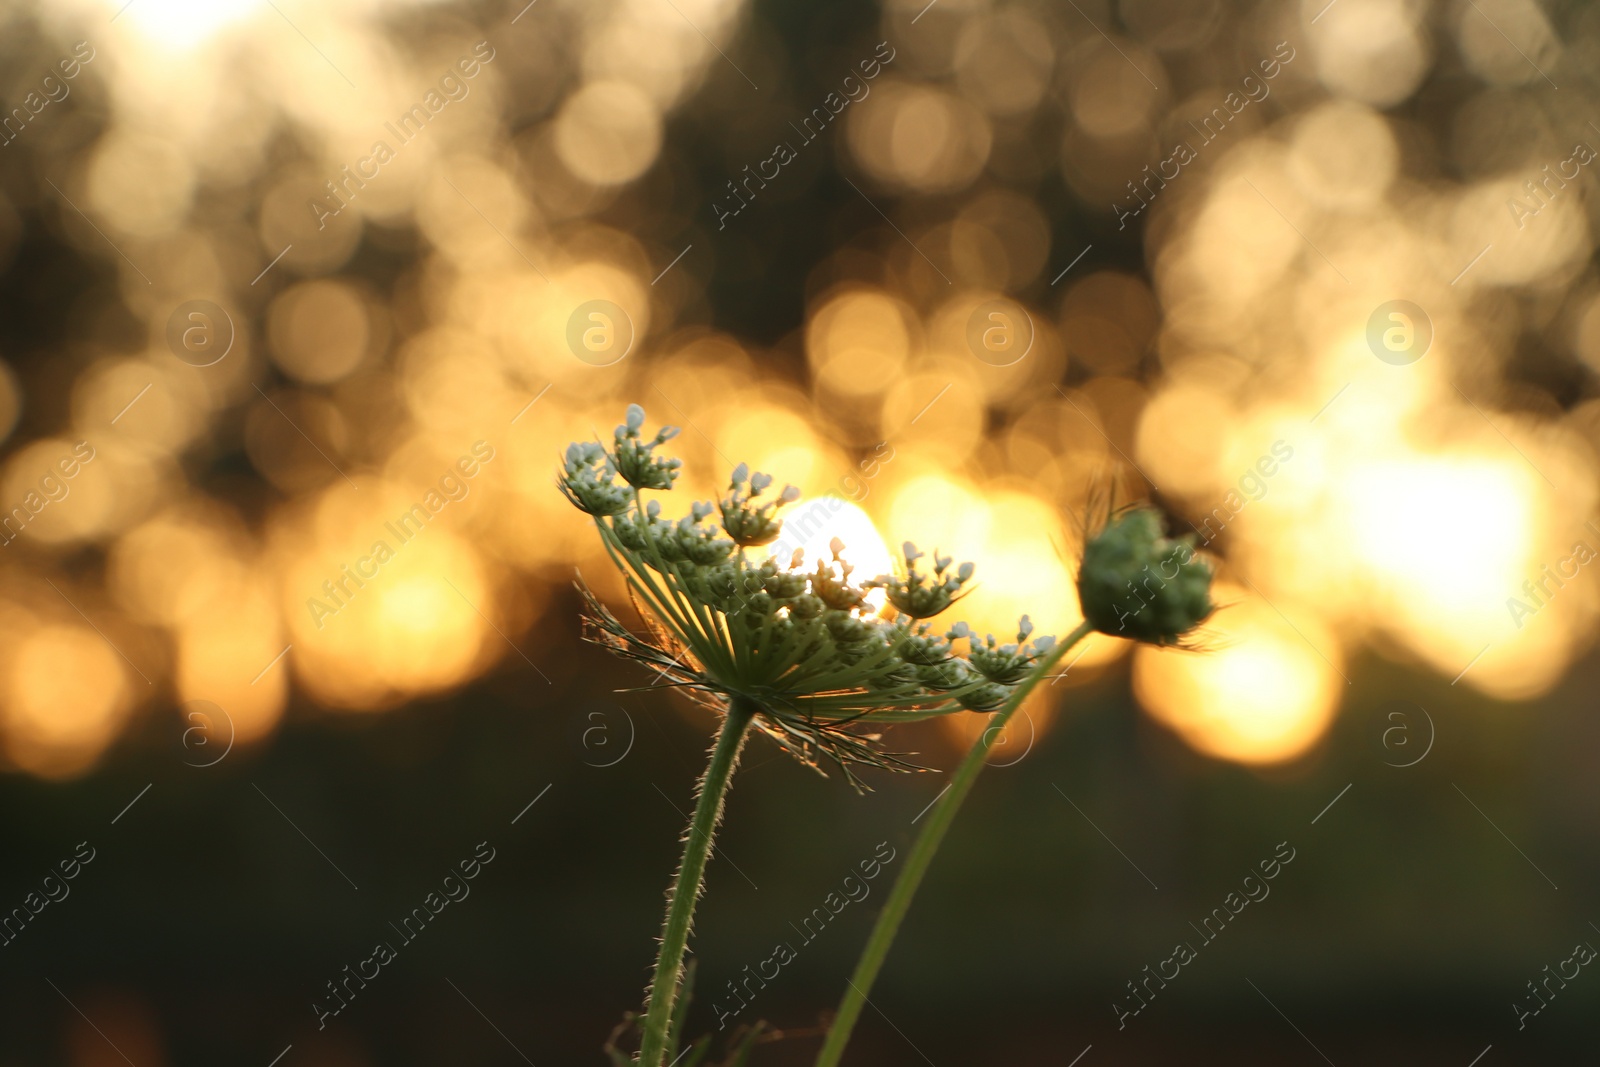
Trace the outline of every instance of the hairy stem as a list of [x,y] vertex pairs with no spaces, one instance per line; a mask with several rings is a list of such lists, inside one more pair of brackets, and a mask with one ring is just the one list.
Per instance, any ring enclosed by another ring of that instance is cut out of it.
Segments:
[[816,1063],[816,1067],[837,1067],[872,987],[921,882],[951,823],[983,768],[991,743],[1036,685],[1055,667],[1065,653],[1094,629],[1085,621],[1048,652],[1031,673],[1018,685],[956,769],[944,794],[934,805],[896,879],[853,974]]
[[657,962],[648,994],[639,1061],[640,1067],[661,1067],[666,1051],[668,1033],[682,975],[683,959],[696,903],[703,887],[704,870],[721,816],[724,798],[757,705],[737,696],[732,701],[710,755],[709,763],[699,784],[695,810],[687,830],[681,863],[668,893],[668,905]]

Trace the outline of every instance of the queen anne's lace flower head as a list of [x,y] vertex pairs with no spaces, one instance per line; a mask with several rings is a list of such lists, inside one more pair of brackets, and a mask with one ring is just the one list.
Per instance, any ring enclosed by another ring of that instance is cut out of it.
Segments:
[[[570,502],[593,517],[606,548],[647,616],[649,635],[634,634],[584,587],[589,639],[654,668],[662,678],[719,708],[738,698],[755,705],[759,727],[802,761],[815,767],[818,753],[832,759],[859,785],[851,766],[910,767],[878,747],[875,727],[961,711],[998,709],[1032,663],[1049,647],[1048,639],[1028,640],[1032,627],[1025,617],[1016,644],[976,643],[970,659],[955,652],[951,641],[971,637],[963,623],[940,635],[924,622],[951,607],[973,575],[973,565],[935,554],[931,575],[917,564],[922,555],[908,542],[899,573],[858,584],[838,538],[809,568],[800,549],[787,560],[751,558],[745,550],[774,542],[783,527],[779,511],[801,495],[792,485],[771,496],[772,478],[740,464],[732,473],[727,495],[717,503],[696,502],[678,520],[663,518],[659,499],[643,500],[643,490],[671,490],[681,462],[653,454],[677,432],[669,427],[646,439],[644,411],[632,404],[610,450],[598,442],[573,444],[566,452],[557,484]],[[877,613],[866,597],[874,587],[885,588],[890,607]]]

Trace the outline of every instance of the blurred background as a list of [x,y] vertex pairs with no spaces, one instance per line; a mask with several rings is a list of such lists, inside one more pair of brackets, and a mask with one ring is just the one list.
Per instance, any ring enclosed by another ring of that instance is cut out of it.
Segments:
[[[858,1031],[855,1064],[1542,1063],[1593,1044],[1600,978],[1571,974],[1576,943],[1598,942],[1595,663],[1600,304],[1589,209],[1600,139],[1600,8],[1535,0],[1159,0],[795,2],[788,0],[0,0],[0,608],[1,1065],[600,1063],[607,1031],[639,1004],[682,821],[713,723],[632,668],[579,643],[575,571],[621,611],[627,603],[590,527],[552,488],[558,450],[613,427],[630,401],[683,430],[677,512],[718,492],[738,461],[803,488],[784,544],[818,550],[836,535],[867,574],[904,538],[979,563],[963,618],[1002,635],[1027,611],[1045,633],[1077,624],[1072,560],[1103,501],[1151,498],[1219,559],[1222,602],[1197,651],[1156,651],[1097,636],[1013,726],[935,866]],[[795,927],[885,842],[902,856],[940,776],[874,776],[864,797],[753,742],[746,755],[698,924],[695,1033],[765,1018],[790,1033],[754,1062],[807,1064],[895,867],[810,942]],[[495,859],[334,1018],[328,989],[483,843]],[[1295,858],[1213,944],[1196,926],[1284,843]],[[932,768],[949,768],[982,723],[971,715],[890,736]],[[798,958],[737,1012],[728,989],[787,940]],[[1144,1009],[1130,987],[1187,940],[1200,952]]]

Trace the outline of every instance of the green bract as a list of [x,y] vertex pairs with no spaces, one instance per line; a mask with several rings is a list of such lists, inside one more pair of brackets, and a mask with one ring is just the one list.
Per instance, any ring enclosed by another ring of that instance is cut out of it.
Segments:
[[1145,507],[1134,507],[1113,515],[1099,533],[1090,539],[1084,551],[1078,582],[1080,602],[1086,620],[1102,633],[1163,645],[1172,645],[1210,616],[1215,608],[1209,593],[1214,570],[1209,561],[1195,554],[1193,536],[1170,539],[1163,536],[1157,512]]
[[[916,549],[907,543],[904,573],[859,584],[838,540],[807,569],[803,550],[786,560],[748,558],[746,548],[772,543],[782,530],[778,510],[800,497],[795,487],[762,501],[773,479],[742,464],[732,473],[728,495],[717,505],[696,501],[681,519],[663,519],[660,500],[644,501],[640,489],[671,489],[680,461],[656,458],[652,450],[676,434],[668,427],[647,440],[641,434],[645,413],[635,404],[616,431],[614,451],[594,442],[569,446],[559,481],[566,498],[594,518],[606,548],[648,616],[650,635],[634,634],[585,589],[589,639],[652,667],[666,680],[722,710],[739,698],[757,707],[756,723],[785,749],[814,768],[819,754],[831,759],[859,786],[851,766],[909,767],[877,748],[873,727],[971,709],[985,712],[999,706],[1049,641],[1025,642],[1031,629],[1025,618],[1017,645],[979,647],[971,661],[951,650],[951,638],[968,636],[965,626],[939,637],[917,621],[940,613],[958,598],[974,567],[936,556],[932,577],[918,570]],[[883,586],[896,613],[881,618],[865,600],[875,586]]]

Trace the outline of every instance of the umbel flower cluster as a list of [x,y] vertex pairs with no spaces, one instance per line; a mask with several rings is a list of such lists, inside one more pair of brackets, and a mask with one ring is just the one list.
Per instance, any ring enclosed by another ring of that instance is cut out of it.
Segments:
[[[587,639],[654,668],[661,677],[724,712],[734,700],[753,708],[757,725],[800,761],[817,768],[819,755],[829,758],[859,788],[853,765],[908,768],[912,765],[879,749],[877,727],[966,710],[993,712],[1053,644],[1053,637],[1032,637],[1032,624],[1024,615],[1014,642],[979,641],[962,622],[941,633],[927,623],[961,598],[975,567],[935,553],[929,570],[920,551],[907,541],[895,573],[858,582],[837,537],[828,557],[808,562],[800,549],[786,562],[746,552],[776,541],[783,527],[778,512],[801,496],[793,485],[772,494],[772,478],[741,464],[733,471],[726,494],[718,503],[694,502],[680,519],[663,518],[660,499],[644,500],[644,492],[672,490],[681,462],[654,454],[677,433],[671,426],[646,439],[642,407],[630,405],[609,449],[599,442],[574,443],[567,449],[558,483],[568,501],[593,517],[608,553],[625,578],[650,630],[644,636],[627,628],[585,588]],[[882,588],[889,605],[880,613],[868,603],[869,592]]]

